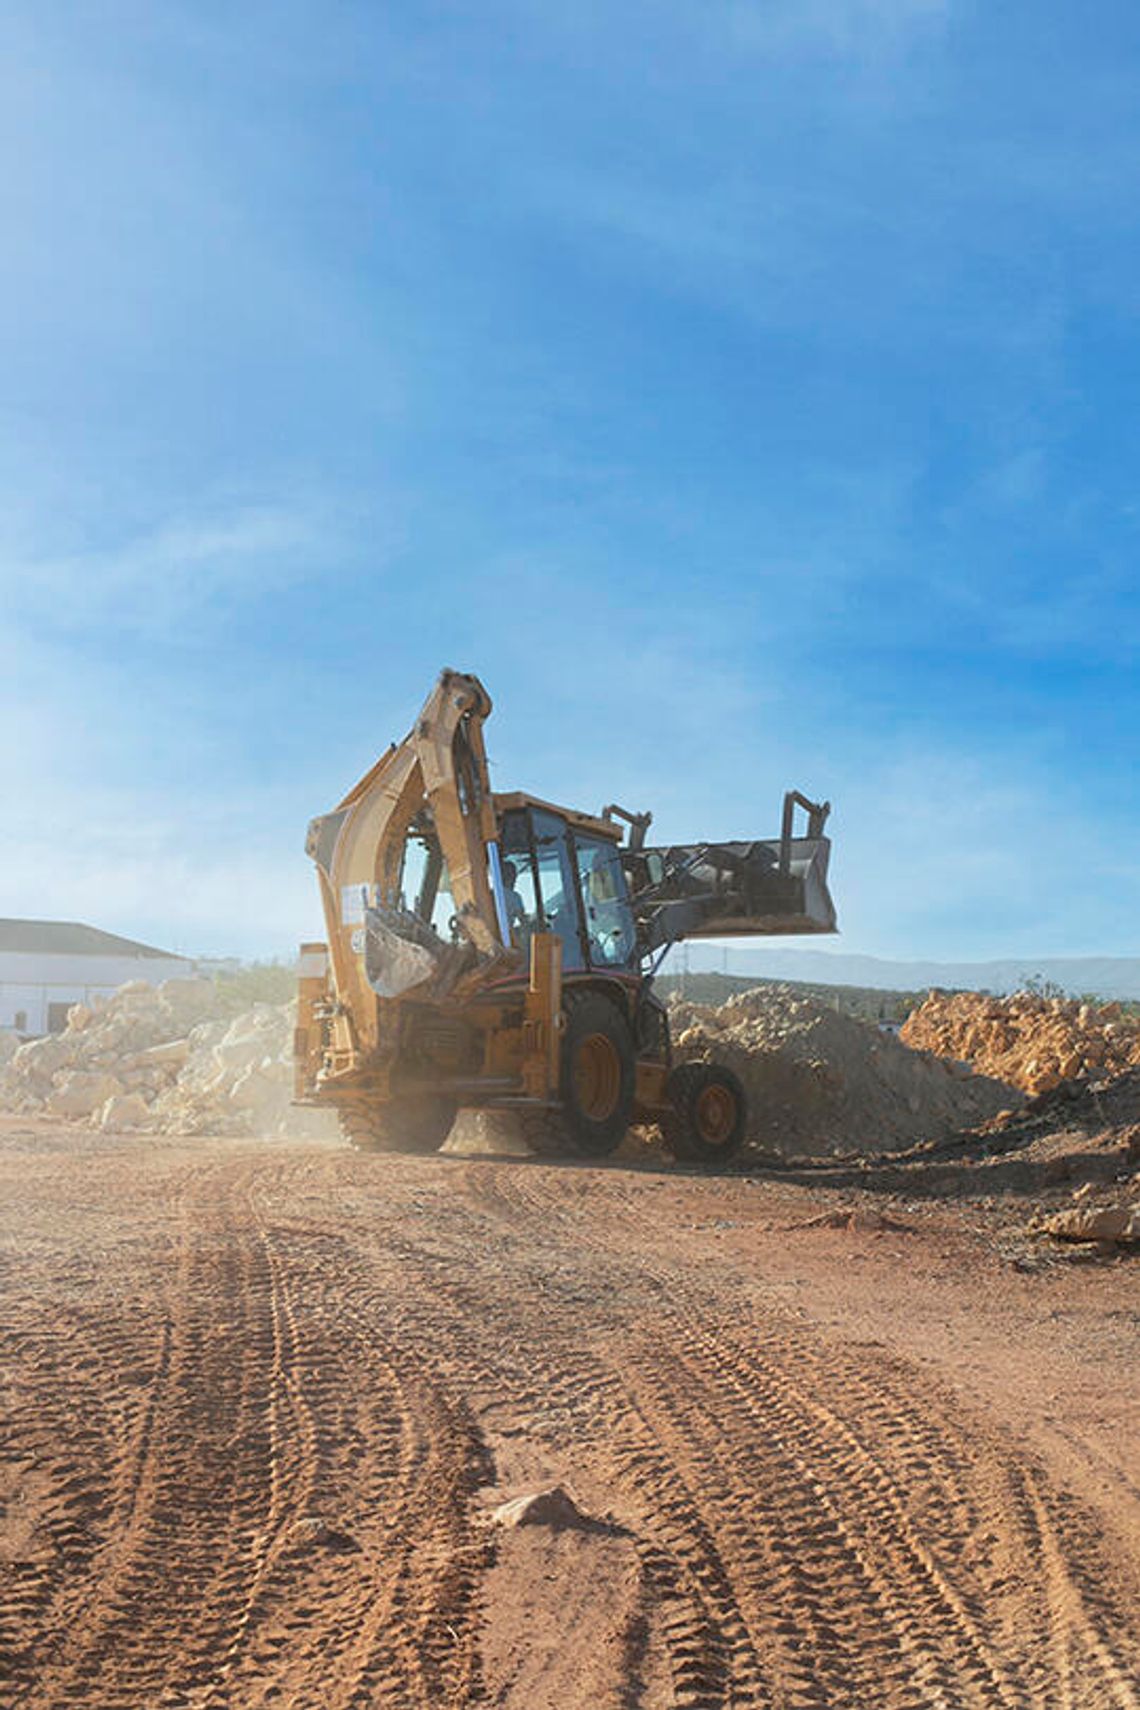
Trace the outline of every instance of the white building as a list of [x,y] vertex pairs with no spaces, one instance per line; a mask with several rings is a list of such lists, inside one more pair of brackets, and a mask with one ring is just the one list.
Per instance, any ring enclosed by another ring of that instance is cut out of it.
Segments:
[[79,923],[0,918],[0,1026],[26,1036],[62,1031],[70,1005],[111,993],[129,981],[141,980],[156,985],[167,979],[192,975],[196,971],[191,960]]

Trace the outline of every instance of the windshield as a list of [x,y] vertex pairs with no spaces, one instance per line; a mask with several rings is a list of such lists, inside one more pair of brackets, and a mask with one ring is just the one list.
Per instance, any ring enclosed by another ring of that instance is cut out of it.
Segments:
[[533,931],[554,931],[562,942],[562,967],[568,971],[583,970],[585,963],[577,902],[577,887],[565,822],[556,815],[536,810],[529,812],[514,812],[504,816],[500,840],[506,905],[513,945],[525,949]]
[[595,966],[628,967],[634,959],[636,944],[634,923],[624,874],[617,846],[609,840],[580,832],[574,835],[583,909],[591,964]]

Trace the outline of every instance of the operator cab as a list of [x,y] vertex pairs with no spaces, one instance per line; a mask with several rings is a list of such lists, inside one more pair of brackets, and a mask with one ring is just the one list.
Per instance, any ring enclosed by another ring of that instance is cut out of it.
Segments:
[[599,971],[611,974],[637,972],[637,939],[626,878],[618,847],[621,832],[614,825],[518,794],[495,797],[500,819],[499,855],[506,878],[507,912],[512,944],[525,950],[534,931],[554,932],[562,943],[562,967],[565,972]]

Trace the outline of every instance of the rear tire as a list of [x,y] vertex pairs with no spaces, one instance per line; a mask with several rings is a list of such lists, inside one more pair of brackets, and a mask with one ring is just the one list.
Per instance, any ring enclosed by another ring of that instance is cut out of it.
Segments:
[[665,1087],[671,1106],[663,1115],[660,1124],[665,1145],[677,1159],[712,1166],[726,1162],[739,1151],[747,1131],[747,1099],[742,1083],[732,1071],[716,1063],[684,1063],[673,1070]]
[[563,1009],[565,1023],[561,1047],[560,1106],[523,1112],[522,1128],[529,1148],[540,1156],[604,1157],[617,1150],[628,1128],[634,1103],[635,1053],[631,1030],[619,1009],[599,992],[567,993]]
[[342,1107],[338,1113],[342,1132],[355,1150],[375,1153],[396,1153],[424,1155],[436,1152],[445,1141],[455,1120],[457,1106],[445,1098],[426,1095],[421,1097],[397,1099],[384,1104],[358,1104]]

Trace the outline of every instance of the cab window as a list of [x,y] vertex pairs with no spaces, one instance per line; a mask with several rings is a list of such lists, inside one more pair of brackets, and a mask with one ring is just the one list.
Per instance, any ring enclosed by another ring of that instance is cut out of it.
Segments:
[[500,853],[504,895],[511,941],[516,948],[526,949],[539,921],[539,906],[527,818],[524,813],[512,812],[504,817],[500,839]]
[[584,959],[577,900],[576,876],[568,842],[566,823],[555,815],[536,809],[531,812],[532,831],[541,913],[546,930],[555,932],[562,941],[562,965],[565,970],[575,971],[584,969]]
[[591,964],[606,967],[628,967],[633,961],[635,949],[635,931],[624,874],[617,847],[609,840],[578,832],[575,842],[583,910]]

